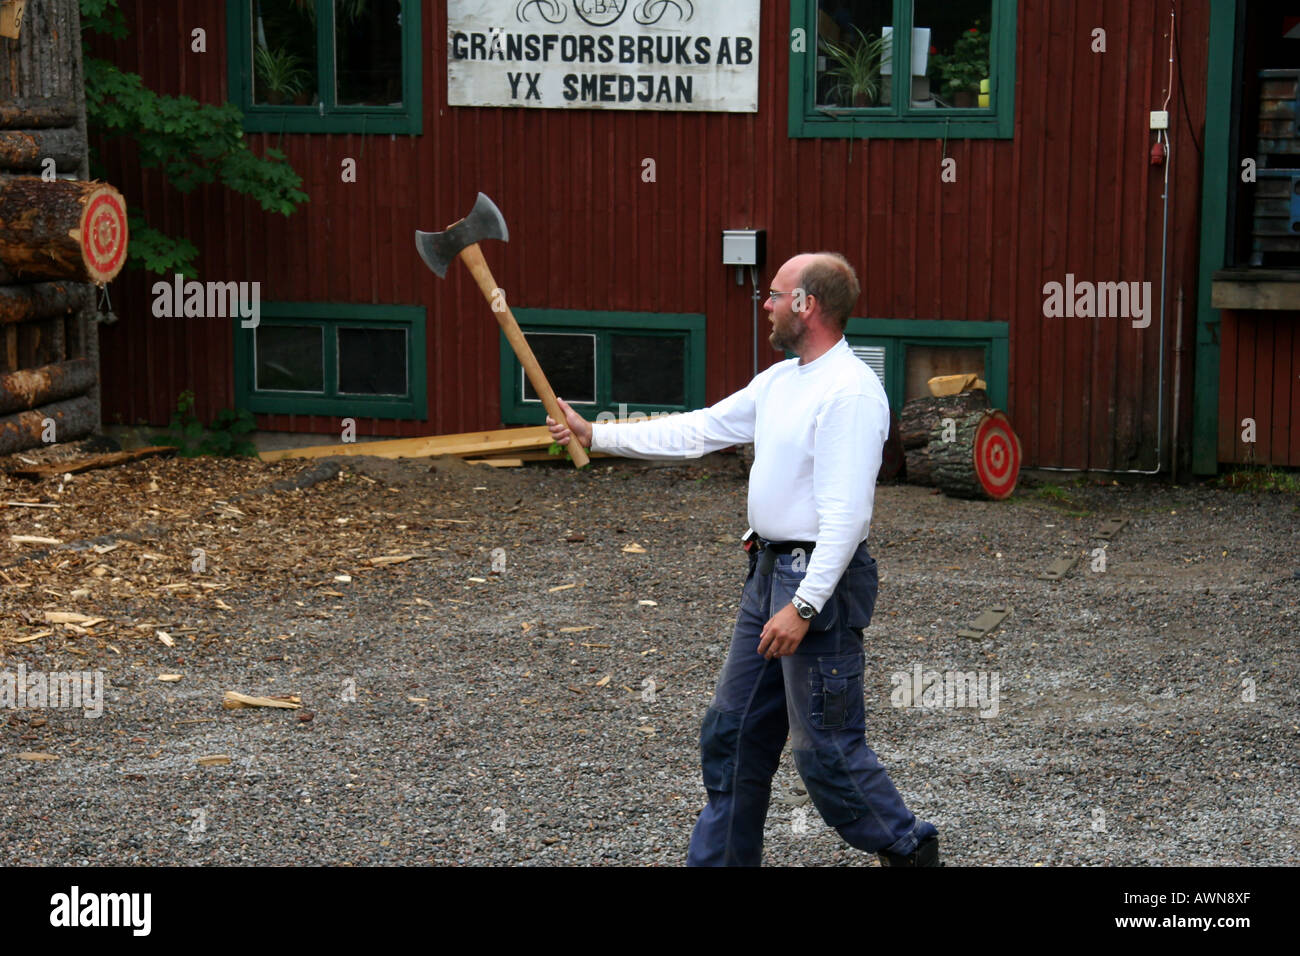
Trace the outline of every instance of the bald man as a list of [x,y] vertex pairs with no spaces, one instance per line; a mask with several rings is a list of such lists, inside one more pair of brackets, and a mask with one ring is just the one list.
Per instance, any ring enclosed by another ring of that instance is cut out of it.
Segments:
[[591,450],[644,459],[694,457],[735,444],[754,443],[748,502],[749,571],[730,649],[701,729],[701,766],[708,802],[694,826],[687,865],[759,865],[772,781],[788,734],[799,773],[818,812],[851,846],[876,854],[885,866],[938,866],[938,830],[910,812],[865,739],[863,638],[877,597],[877,567],[866,546],[877,476],[890,426],[889,402],[875,373],[852,354],[843,333],[860,291],[853,267],[838,253],[799,254],[781,266],[764,307],[772,323],[771,345],[799,356],[769,367],[741,390],[706,409],[632,425],[589,424],[561,399],[565,424],[546,419],[555,440],[565,445],[574,437]]

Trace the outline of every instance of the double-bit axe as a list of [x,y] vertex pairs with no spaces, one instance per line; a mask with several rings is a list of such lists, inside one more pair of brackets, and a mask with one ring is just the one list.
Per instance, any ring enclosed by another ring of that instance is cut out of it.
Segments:
[[[548,413],[554,421],[564,423],[565,417],[544,374],[493,277],[477,244],[486,238],[508,241],[508,230],[503,217],[496,205],[481,191],[473,208],[467,216],[438,233],[416,231],[416,247],[422,259],[439,278],[444,278],[451,264],[458,256],[464,261],[485,297],[491,305],[503,332]],[[569,442],[568,450],[576,468],[582,468],[590,462],[580,443],[575,439]]]

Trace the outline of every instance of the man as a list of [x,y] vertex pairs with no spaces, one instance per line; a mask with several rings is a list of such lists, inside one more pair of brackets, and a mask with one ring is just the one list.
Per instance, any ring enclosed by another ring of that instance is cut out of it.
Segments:
[[769,367],[742,390],[706,409],[632,425],[589,424],[561,399],[565,425],[546,419],[555,440],[565,445],[574,437],[593,450],[640,458],[694,457],[735,444],[754,442],[748,501],[750,566],[731,646],[701,732],[701,762],[708,803],[696,822],[688,853],[688,865],[759,865],[772,778],[789,733],[797,768],[819,813],[852,847],[877,852],[883,865],[939,866],[937,829],[911,814],[865,739],[862,630],[869,624],[877,592],[877,565],[866,549],[876,479],[891,421],[887,399],[876,374],[851,353],[842,332],[860,291],[852,266],[837,253],[794,256],[779,269],[764,307],[772,322],[771,344],[800,356]]

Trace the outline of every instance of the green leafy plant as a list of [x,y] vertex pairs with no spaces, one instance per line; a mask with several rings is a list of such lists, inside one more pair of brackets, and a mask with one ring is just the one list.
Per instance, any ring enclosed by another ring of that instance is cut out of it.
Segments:
[[989,77],[990,53],[990,33],[979,30],[979,20],[976,24],[960,35],[953,45],[953,49],[947,54],[936,54],[931,56],[931,69],[941,78],[942,88],[947,96],[963,91],[978,92],[980,80]]
[[301,67],[302,59],[282,48],[272,50],[265,47],[258,47],[254,55],[256,73],[260,90],[264,91],[269,102],[276,103],[287,97],[292,97],[305,91],[310,80],[310,74]]
[[181,457],[195,457],[205,455],[224,457],[257,457],[257,447],[244,437],[256,429],[254,416],[246,409],[221,409],[206,430],[194,412],[195,396],[193,390],[186,390],[179,396],[176,409],[172,414],[167,432],[153,436],[156,444],[175,445]]
[[888,42],[885,37],[871,37],[854,26],[858,41],[851,43],[824,42],[825,52],[837,62],[836,66],[827,71],[827,76],[835,80],[832,95],[843,105],[865,106],[874,104],[879,97],[881,84],[881,64],[888,47]]
[[[267,149],[262,157],[252,152],[243,136],[243,113],[233,104],[202,104],[189,97],[163,96],[145,86],[139,74],[129,73],[84,50],[87,121],[92,140],[128,139],[134,142],[140,167],[160,170],[170,185],[182,194],[215,182],[255,199],[264,211],[289,215],[310,198],[301,189],[302,181],[279,150]],[[169,235],[153,227],[142,210],[132,206],[127,209],[131,238],[127,266],[165,275],[180,272],[191,278],[197,276],[198,249],[188,239]],[[84,38],[96,33],[119,39],[129,34],[117,0],[80,0]],[[106,173],[92,146],[91,161],[93,175],[106,179]]]

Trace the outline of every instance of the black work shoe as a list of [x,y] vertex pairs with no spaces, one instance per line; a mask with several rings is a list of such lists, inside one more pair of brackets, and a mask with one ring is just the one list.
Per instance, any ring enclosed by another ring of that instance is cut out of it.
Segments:
[[939,843],[937,835],[932,835],[921,842],[911,854],[903,855],[878,850],[877,854],[883,867],[930,867],[943,866],[939,859]]

